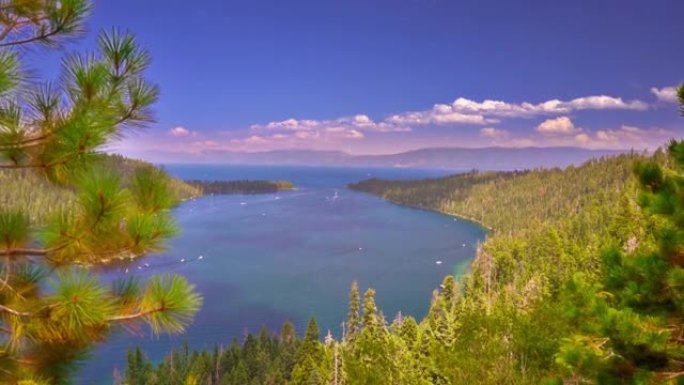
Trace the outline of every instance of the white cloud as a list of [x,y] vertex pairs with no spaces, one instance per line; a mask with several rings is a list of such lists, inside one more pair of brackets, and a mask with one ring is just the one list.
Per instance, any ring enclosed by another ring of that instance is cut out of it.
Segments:
[[554,99],[536,104],[527,102],[519,103],[510,103],[502,101],[486,99],[480,102],[461,97],[450,104],[436,104],[429,110],[407,112],[393,115],[384,121],[391,123],[410,126],[434,124],[439,125],[465,124],[470,125],[486,125],[500,122],[500,118],[527,118],[541,115],[564,114],[580,110],[644,110],[648,108],[647,104],[637,100],[625,101],[621,98],[602,95],[577,98],[567,101]]
[[[640,111],[648,109],[650,105],[638,100],[629,100],[600,94],[565,100],[551,99],[537,103],[525,102],[512,102],[490,99],[478,101],[460,97],[450,103],[433,105],[430,109],[401,112],[376,120],[365,113],[330,119],[298,119],[294,118],[251,125],[248,130],[232,130],[219,134],[223,137],[214,142],[207,136],[179,126],[168,131],[169,135],[177,138],[193,137],[192,148],[205,148],[231,150],[261,150],[291,148],[341,149],[351,146],[358,148],[391,143],[395,145],[401,142],[403,147],[418,145],[413,140],[432,145],[435,140],[418,135],[410,137],[394,135],[380,139],[380,133],[405,133],[422,126],[453,126],[460,125],[481,127],[478,139],[471,130],[444,136],[450,140],[458,137],[459,146],[469,143],[500,143],[507,146],[556,146],[554,145],[611,148],[625,148],[642,145],[644,141],[649,141],[649,135],[655,135],[660,144],[664,142],[660,131],[631,127],[593,131],[576,127],[569,114],[589,110],[625,110]],[[528,119],[536,117],[546,119],[533,130],[528,130],[526,134],[515,133],[495,127],[497,123],[511,119]],[[672,87],[651,90],[660,100],[670,100],[674,96]]]
[[508,138],[509,134],[508,131],[491,127],[485,127],[487,128],[482,128],[480,131],[480,136],[493,139],[496,141],[501,140]]
[[362,132],[354,129],[345,132],[346,137],[350,139],[363,139],[365,136]]
[[561,103],[561,106],[571,110],[604,110],[609,109],[642,111],[649,108],[648,104],[641,101],[634,100],[632,101],[625,101],[621,98],[617,98],[603,95],[598,96],[593,96],[577,98],[565,103]]
[[359,114],[354,116],[328,120],[294,119],[272,122],[263,125],[255,124],[249,128],[254,131],[266,131],[270,130],[277,131],[323,131],[333,129],[333,131],[346,131],[350,132],[353,130],[358,132],[352,135],[359,138],[362,131],[371,132],[407,132],[412,130],[410,128],[397,124],[386,122],[376,122],[366,115]]
[[648,108],[647,104],[638,100],[626,101],[611,96],[602,95],[598,96],[589,96],[573,99],[565,102],[557,99],[548,100],[539,104],[535,104],[524,102],[519,104],[511,103],[495,100],[485,100],[481,102],[477,102],[463,98],[456,99],[450,109],[463,113],[480,114],[487,116],[491,116],[511,118],[521,118],[541,115],[565,113],[571,112],[577,110],[605,110],[609,109],[624,110],[644,110]]
[[593,131],[586,130],[582,131],[575,131],[575,135],[546,135],[542,134],[525,138],[516,138],[506,143],[518,143],[525,142],[529,145],[534,146],[546,147],[553,146],[577,146],[585,148],[602,149],[631,149],[640,150],[647,149],[652,150],[666,143],[674,134],[673,132],[659,128],[642,128],[624,125],[618,128],[604,129]]
[[429,111],[430,112],[411,112],[400,114],[390,116],[387,121],[393,124],[404,125],[421,125],[434,124],[438,125],[451,124],[461,124],[482,125],[494,123],[498,123],[498,120],[490,119],[486,119],[481,115],[472,115],[455,112],[449,112],[445,113]]
[[545,134],[571,134],[575,133],[579,131],[574,125],[570,118],[566,116],[563,116],[555,118],[546,120],[539,125],[536,129],[536,131]]
[[193,135],[194,137],[195,133],[181,126],[179,126],[169,130],[169,134],[174,137],[185,137]]
[[615,145],[632,145],[640,148],[645,145],[652,144],[662,145],[673,136],[673,132],[658,128],[643,129],[638,127],[624,125],[617,129],[612,129],[598,130],[595,135],[595,140],[606,144]]
[[587,134],[585,133],[582,133],[575,135],[574,139],[579,145],[584,146],[588,145],[591,141],[591,137]]
[[282,131],[274,133],[268,133],[270,129],[265,126],[261,126],[258,128],[252,128],[252,133],[255,130],[262,130],[262,132],[244,137],[234,137],[226,142],[224,142],[223,149],[230,150],[244,150],[248,151],[259,150],[288,149],[296,148],[307,149],[318,148],[335,149],[335,147],[349,141],[357,141],[365,138],[365,134],[360,130],[342,125],[312,125],[299,130],[295,130],[290,127]]
[[265,128],[271,130],[308,130],[316,127],[321,123],[314,120],[297,120],[293,118],[282,121],[270,122],[264,126],[254,125],[251,128],[256,129]]
[[[602,95],[577,98],[569,101],[563,101],[556,99],[550,100],[536,104],[525,102],[518,104],[492,100],[486,100],[478,102],[463,98],[456,99],[451,106],[451,110],[463,113],[474,114],[481,114],[485,116],[506,117],[513,118],[528,117],[549,114],[566,113],[578,110],[600,110],[611,109],[634,110],[644,110],[649,107],[646,103],[639,101],[625,101],[621,98]],[[440,107],[441,112],[447,109],[444,107]],[[450,107],[445,105],[439,105],[443,106]]]
[[678,103],[677,89],[674,87],[666,87],[660,88],[652,87],[650,91],[655,95],[658,100],[665,102],[672,103]]

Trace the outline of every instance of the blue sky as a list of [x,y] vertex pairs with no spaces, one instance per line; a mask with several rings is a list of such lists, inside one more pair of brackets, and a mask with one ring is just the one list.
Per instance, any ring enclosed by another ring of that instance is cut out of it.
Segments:
[[88,47],[97,30],[115,26],[133,31],[155,59],[148,75],[161,86],[162,97],[155,109],[158,121],[146,132],[132,134],[113,148],[134,156],[200,158],[208,151],[254,151],[288,148],[343,150],[354,153],[386,153],[431,146],[546,146],[567,145],[594,148],[652,148],[672,137],[682,137],[682,122],[670,88],[684,81],[684,0],[580,0],[554,1],[542,0],[508,1],[478,0],[197,0],[192,2],[172,0],[96,1],[90,24],[90,35],[69,47],[72,51]]

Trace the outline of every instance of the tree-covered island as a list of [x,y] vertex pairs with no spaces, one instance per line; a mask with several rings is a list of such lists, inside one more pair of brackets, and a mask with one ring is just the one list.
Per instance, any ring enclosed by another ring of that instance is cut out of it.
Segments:
[[295,190],[294,183],[287,181],[249,180],[210,181],[198,180],[186,180],[185,183],[198,189],[203,195],[219,195],[242,194],[265,194],[276,193],[280,191]]

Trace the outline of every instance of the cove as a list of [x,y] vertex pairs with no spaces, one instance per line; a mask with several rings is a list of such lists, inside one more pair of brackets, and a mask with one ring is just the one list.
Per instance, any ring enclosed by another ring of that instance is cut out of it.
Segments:
[[371,177],[410,179],[441,176],[454,172],[438,170],[187,165],[168,165],[167,169],[172,175],[185,179],[224,180],[249,179],[288,180],[295,183],[297,190],[265,195],[208,196],[184,202],[173,213],[183,233],[169,242],[168,252],[101,269],[105,280],[133,274],[143,279],[153,274],[176,273],[186,277],[204,297],[204,304],[186,333],[176,336],[153,336],[146,330],[116,333],[102,346],[94,350],[79,372],[77,383],[110,384],[114,369],[124,370],[127,350],[140,345],[152,360],[159,360],[172,348],[187,342],[193,349],[212,349],[216,344],[228,346],[234,337],[240,340],[248,333],[258,333],[262,325],[277,333],[285,320],[291,320],[301,335],[309,318],[315,316],[324,335],[329,329],[337,339],[341,334],[341,322],[346,318],[348,290],[353,280],[357,280],[362,290],[373,286],[379,306],[390,322],[398,311],[420,319],[427,313],[432,292],[446,275],[461,272],[474,257],[476,244],[484,238],[487,231],[471,222],[435,213],[398,206],[378,198],[346,189],[347,184]]

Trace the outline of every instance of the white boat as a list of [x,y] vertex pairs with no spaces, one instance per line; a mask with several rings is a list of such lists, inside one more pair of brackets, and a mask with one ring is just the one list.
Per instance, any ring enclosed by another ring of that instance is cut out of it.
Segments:
[[435,263],[438,265],[441,265],[442,263],[442,261],[441,260],[437,260]]

